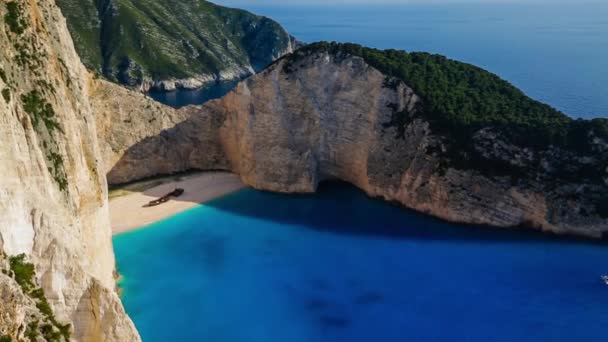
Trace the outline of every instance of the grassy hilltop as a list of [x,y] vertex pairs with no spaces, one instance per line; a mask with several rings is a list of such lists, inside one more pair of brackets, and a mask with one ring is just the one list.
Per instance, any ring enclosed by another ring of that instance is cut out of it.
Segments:
[[[364,47],[360,45],[323,42],[318,42],[306,46],[287,58],[292,61],[288,66],[293,65],[298,58],[321,51],[334,54],[353,55],[361,57],[369,64],[393,79],[387,79],[386,86],[396,86],[399,80],[412,87],[415,92],[422,97],[424,105],[417,112],[432,122],[436,130],[447,134],[452,142],[464,147],[476,131],[485,127],[493,127],[517,145],[541,149],[545,149],[550,145],[581,152],[589,152],[592,148],[592,137],[599,137],[608,140],[608,119],[575,120],[550,106],[530,98],[520,90],[498,76],[473,65],[456,61],[443,56],[421,52],[408,53],[400,50],[382,50]],[[396,116],[395,123],[404,123],[408,118]]]

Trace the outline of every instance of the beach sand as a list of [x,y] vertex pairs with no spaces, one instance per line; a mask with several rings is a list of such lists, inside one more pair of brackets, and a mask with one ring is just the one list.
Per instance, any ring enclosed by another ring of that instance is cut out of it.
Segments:
[[[113,234],[117,234],[136,229],[174,215],[203,203],[241,189],[245,187],[237,175],[225,172],[202,172],[185,175],[171,176],[135,183],[110,191],[110,215]],[[154,207],[145,208],[142,206],[174,190],[177,187],[182,188],[186,191],[179,197]]]

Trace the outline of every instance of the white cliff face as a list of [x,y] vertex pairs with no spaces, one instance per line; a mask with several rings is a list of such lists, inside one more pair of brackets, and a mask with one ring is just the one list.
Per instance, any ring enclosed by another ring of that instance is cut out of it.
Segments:
[[[107,174],[120,159],[124,153],[126,146],[130,146],[151,137],[158,137],[163,131],[173,127],[187,118],[189,113],[176,110],[170,107],[162,105],[143,94],[120,87],[107,81],[98,80],[91,85],[90,92],[90,99],[95,115],[96,125],[103,164],[103,173]],[[139,179],[149,175],[146,170],[133,164],[133,167],[126,167],[121,171],[134,179]],[[149,159],[155,159],[158,154],[157,167],[154,171],[156,175],[174,172],[170,166],[163,168],[162,153],[150,152]],[[187,167],[183,163],[181,167]]]
[[[52,0],[33,1],[15,0],[0,4],[0,15],[15,18],[14,22],[3,21],[0,33],[0,66],[3,72],[0,82],[0,136],[4,137],[0,146],[0,250],[10,256],[24,253],[35,266],[38,284],[43,290],[58,320],[72,324],[72,339],[79,341],[138,341],[139,337],[134,326],[126,314],[115,291],[115,265],[108,215],[107,188],[97,136],[95,117],[88,99],[91,82],[75,51],[63,17]],[[0,311],[13,304],[19,306],[21,294],[16,293],[17,302],[0,302]],[[7,276],[0,279],[4,291],[12,291],[16,288],[8,283]],[[20,312],[26,312],[33,308],[25,308]],[[16,324],[23,315],[18,314]]]
[[[120,183],[157,174],[156,170],[168,173],[193,169],[216,169],[229,170],[239,174],[245,183],[259,189],[281,192],[314,192],[321,181],[336,179],[350,182],[369,194],[453,222],[510,227],[522,226],[554,232],[600,237],[608,231],[608,220],[602,217],[593,199],[602,193],[602,185],[591,183],[562,183],[553,187],[555,174],[550,171],[565,163],[574,167],[599,160],[583,161],[564,151],[536,152],[509,145],[489,129],[480,130],[473,138],[481,156],[515,165],[528,165],[531,158],[543,160],[547,169],[536,175],[531,174],[515,183],[509,176],[489,177],[475,170],[446,166],[441,151],[447,151],[445,137],[434,134],[429,123],[416,114],[418,105],[424,105],[416,94],[402,82],[387,82],[387,77],[357,57],[315,53],[292,62],[287,58],[276,63],[266,70],[242,82],[224,98],[199,106],[191,106],[178,110],[188,118],[171,128],[137,141],[130,139],[128,143],[117,147],[112,162],[108,164],[108,182]],[[121,127],[110,127],[110,131],[121,131]],[[405,122],[395,122],[396,118],[405,118]],[[573,195],[579,198],[574,204],[571,199]]]

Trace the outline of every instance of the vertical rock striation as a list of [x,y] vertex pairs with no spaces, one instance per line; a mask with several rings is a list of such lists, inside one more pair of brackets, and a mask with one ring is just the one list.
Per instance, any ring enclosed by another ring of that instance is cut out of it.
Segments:
[[[126,314],[115,291],[115,264],[108,216],[107,189],[101,152],[97,140],[95,119],[88,97],[92,82],[75,51],[63,17],[52,0],[11,0],[0,3],[0,92],[0,134],[3,140],[0,145],[0,250],[9,257],[24,253],[35,268],[35,282],[43,291],[57,321],[71,324],[71,337],[78,341],[138,341],[139,337],[134,326]],[[31,313],[38,310],[29,298],[32,294],[16,285],[10,276],[2,275],[0,279],[0,313],[0,336],[7,334],[15,339],[23,338]]]
[[[524,226],[554,232],[600,237],[608,231],[608,216],[599,199],[608,191],[608,175],[603,167],[608,161],[608,142],[598,136],[593,144],[593,154],[582,156],[556,147],[541,151],[516,146],[490,126],[479,130],[470,139],[483,165],[502,165],[507,170],[520,170],[519,174],[486,172],[477,165],[460,165],[445,154],[453,147],[448,137],[436,132],[423,113],[424,101],[403,81],[387,76],[369,65],[363,58],[347,54],[322,52],[284,58],[260,73],[242,82],[224,98],[179,110],[187,119],[171,128],[149,132],[139,141],[132,139],[115,149],[107,170],[109,183],[120,183],[143,177],[192,169],[222,169],[238,173],[245,183],[259,189],[281,192],[314,192],[321,181],[336,179],[351,183],[369,194],[453,222],[510,227]],[[564,178],[564,174],[584,174],[590,170],[598,170],[592,177]],[[603,172],[605,181],[596,181]],[[109,127],[113,132],[123,128]]]

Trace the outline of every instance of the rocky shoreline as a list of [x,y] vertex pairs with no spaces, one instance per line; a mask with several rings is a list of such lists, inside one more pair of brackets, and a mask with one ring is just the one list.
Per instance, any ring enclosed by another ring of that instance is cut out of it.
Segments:
[[[185,90],[196,90],[211,84],[216,83],[242,80],[259,72],[264,68],[255,68],[254,66],[248,65],[249,66],[232,67],[222,70],[218,73],[210,74],[200,74],[185,78],[173,78],[156,80],[146,77],[140,84],[133,88],[145,93],[151,91],[170,92],[182,89]],[[280,52],[273,57],[273,59],[278,59],[288,54],[292,53],[297,49],[306,44],[290,35],[290,42],[285,50]],[[134,79],[132,81],[126,83],[137,83]]]
[[174,79],[160,80],[144,79],[140,85],[135,88],[142,92],[158,91],[165,92],[171,92],[182,89],[185,90],[197,90],[210,84],[229,81],[241,80],[256,73],[252,67],[247,67],[245,68],[233,68],[226,70],[224,70],[217,74],[203,74],[181,79]]

